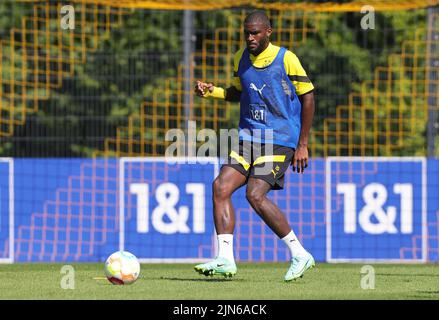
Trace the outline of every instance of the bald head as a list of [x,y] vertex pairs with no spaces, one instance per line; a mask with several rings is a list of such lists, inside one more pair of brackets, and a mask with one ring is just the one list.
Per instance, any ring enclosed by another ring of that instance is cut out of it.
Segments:
[[264,11],[254,11],[247,15],[244,21],[244,24],[252,24],[259,23],[263,25],[267,28],[271,28],[271,25],[268,17]]

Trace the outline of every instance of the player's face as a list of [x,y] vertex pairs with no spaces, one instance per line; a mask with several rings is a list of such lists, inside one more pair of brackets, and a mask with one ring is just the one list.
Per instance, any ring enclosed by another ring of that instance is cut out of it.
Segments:
[[244,34],[248,50],[251,54],[256,55],[260,54],[262,51],[266,49],[269,43],[269,37],[273,30],[262,23],[258,22],[252,23],[246,23],[244,26]]

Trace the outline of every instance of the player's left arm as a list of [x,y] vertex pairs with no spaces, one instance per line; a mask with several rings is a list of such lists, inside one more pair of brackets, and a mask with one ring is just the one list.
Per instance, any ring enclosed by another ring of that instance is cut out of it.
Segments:
[[295,54],[290,51],[287,51],[284,58],[285,69],[290,80],[296,89],[296,93],[298,96],[302,106],[301,115],[301,130],[298,143],[292,162],[293,171],[296,171],[296,167],[298,173],[303,173],[305,168],[308,166],[308,160],[309,156],[308,147],[309,135],[311,128],[315,110],[314,93],[314,87],[307,75],[298,58]]
[[311,128],[315,110],[314,92],[313,90],[300,96],[299,97],[302,105],[301,116],[301,129],[298,144],[292,161],[293,171],[297,168],[298,173],[302,172],[303,174],[305,168],[308,166],[308,160],[309,156],[308,151],[308,147],[309,135]]

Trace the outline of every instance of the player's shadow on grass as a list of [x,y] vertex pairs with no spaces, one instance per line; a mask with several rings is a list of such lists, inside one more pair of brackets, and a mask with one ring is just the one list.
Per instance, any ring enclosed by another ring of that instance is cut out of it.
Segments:
[[416,277],[439,277],[439,274],[435,275],[429,274],[407,274],[389,273],[376,273],[376,276],[397,276]]
[[417,294],[408,296],[409,298],[418,299],[437,299],[439,296],[439,291],[416,291],[416,293]]
[[186,278],[168,277],[159,277],[161,278],[156,278],[160,280],[181,281],[198,282],[228,282],[232,281],[234,282],[239,281],[243,281],[243,279],[235,278],[230,279],[222,278]]

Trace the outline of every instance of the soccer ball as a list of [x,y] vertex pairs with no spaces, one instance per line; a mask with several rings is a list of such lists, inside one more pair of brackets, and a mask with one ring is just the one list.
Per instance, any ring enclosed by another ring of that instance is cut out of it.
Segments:
[[105,273],[108,280],[112,283],[116,285],[121,285],[130,284],[134,283],[137,279],[139,275],[140,271],[140,265],[137,258],[129,252],[125,251],[117,251],[109,256],[105,263]]

